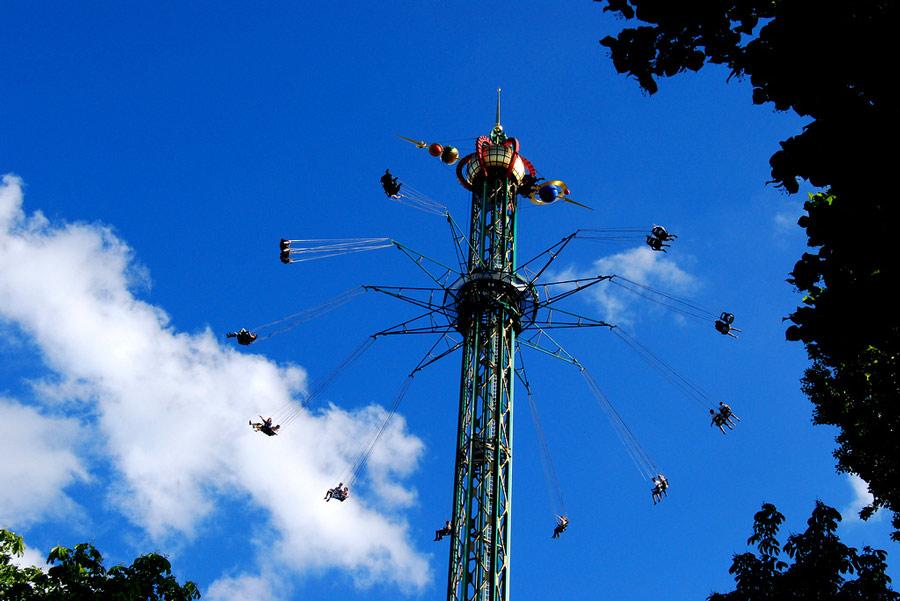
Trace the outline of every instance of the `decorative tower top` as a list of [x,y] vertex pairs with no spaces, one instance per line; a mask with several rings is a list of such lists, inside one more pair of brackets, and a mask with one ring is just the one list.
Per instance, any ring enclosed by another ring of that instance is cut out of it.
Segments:
[[496,122],[489,136],[480,136],[475,143],[475,152],[462,158],[457,165],[457,176],[461,185],[469,191],[474,191],[480,181],[489,176],[507,177],[519,187],[528,175],[535,182],[536,171],[529,161],[519,154],[519,141],[506,135],[500,122],[500,91],[498,87]]

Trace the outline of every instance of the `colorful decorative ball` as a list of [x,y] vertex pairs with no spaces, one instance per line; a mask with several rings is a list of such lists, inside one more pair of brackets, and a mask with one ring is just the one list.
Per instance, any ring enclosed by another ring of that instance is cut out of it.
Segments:
[[457,148],[450,146],[446,146],[441,154],[441,159],[445,164],[452,165],[456,163],[459,158],[459,152]]
[[436,157],[441,156],[444,149],[442,145],[438,143],[432,143],[428,148],[430,155]]
[[540,188],[538,195],[543,202],[548,204],[557,201],[561,195],[562,191],[560,187],[555,185],[547,185]]

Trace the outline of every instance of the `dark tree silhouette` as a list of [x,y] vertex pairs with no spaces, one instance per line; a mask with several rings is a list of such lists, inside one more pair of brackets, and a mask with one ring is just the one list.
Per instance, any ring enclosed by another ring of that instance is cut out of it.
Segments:
[[50,551],[47,562],[51,566],[45,571],[37,567],[20,568],[12,563],[13,557],[22,555],[24,551],[24,540],[10,531],[0,529],[0,599],[12,601],[85,601],[91,600],[108,601],[187,601],[200,598],[200,593],[195,584],[189,581],[181,586],[171,573],[171,565],[165,557],[157,554],[141,555],[129,566],[116,566],[106,569],[100,552],[89,544],[79,544],[73,549],[57,546]]
[[[804,533],[790,535],[782,548],[776,536],[785,517],[771,504],[766,503],[754,517],[754,532],[746,544],[757,546],[758,555],[751,552],[735,555],[729,572],[734,576],[736,586],[734,591],[727,593],[713,593],[707,598],[712,601],[897,601],[900,596],[889,587],[891,580],[886,574],[886,552],[865,547],[862,552],[843,544],[835,533],[842,516],[834,509],[817,501]],[[794,563],[789,564],[780,558],[784,555]],[[848,578],[855,574],[854,581]]]
[[810,196],[798,225],[806,229],[810,251],[803,254],[787,281],[804,294],[801,306],[789,316],[788,340],[803,342],[813,363],[802,378],[803,388],[814,404],[814,423],[838,426],[837,470],[860,475],[868,483],[875,502],[860,513],[865,519],[881,506],[894,511],[894,538],[900,540],[900,482],[895,459],[900,456],[900,317],[892,288],[898,277],[898,202],[891,197],[898,130],[898,97],[893,85],[894,41],[898,28],[898,3],[885,0],[818,2],[811,0],[720,0],[705,2],[668,2],[661,0],[599,0],[606,10],[626,19],[644,22],[599,42],[609,48],[616,71],[632,75],[649,95],[657,92],[659,79],[711,64],[723,65],[736,78],[750,78],[754,104],[772,103],[777,110],[791,110],[812,120],[801,133],[784,141],[770,159],[773,183],[793,194],[801,178],[824,191]]

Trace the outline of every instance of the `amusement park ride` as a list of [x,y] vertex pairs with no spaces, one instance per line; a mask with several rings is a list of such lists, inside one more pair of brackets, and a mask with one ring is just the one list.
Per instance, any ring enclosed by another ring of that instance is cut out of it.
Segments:
[[[682,377],[646,347],[613,324],[577,314],[559,306],[568,297],[602,283],[613,284],[693,318],[711,321],[718,332],[734,337],[733,314],[713,314],[693,304],[614,274],[547,282],[539,279],[574,239],[620,239],[637,236],[637,229],[578,230],[527,261],[520,261],[517,252],[519,201],[526,198],[541,206],[561,201],[585,207],[569,197],[569,188],[560,180],[543,181],[530,161],[520,154],[519,140],[507,136],[500,122],[500,99],[498,90],[496,122],[489,135],[478,137],[473,153],[461,157],[455,147],[408,138],[402,138],[449,165],[455,165],[458,182],[472,194],[467,236],[443,207],[386,172],[381,181],[386,194],[396,201],[444,216],[449,224],[459,266],[448,266],[386,238],[327,240],[281,240],[281,262],[288,263],[394,246],[410,258],[430,279],[427,287],[363,286],[319,307],[265,326],[292,326],[340,305],[362,291],[379,292],[419,308],[423,313],[372,335],[305,399],[307,405],[350,363],[359,357],[377,338],[394,335],[431,334],[439,338],[405,381],[380,429],[338,486],[328,491],[326,499],[347,500],[350,486],[360,474],[418,371],[461,348],[462,355],[451,519],[434,540],[450,536],[447,601],[509,601],[514,382],[517,378],[525,389],[543,451],[547,448],[521,357],[523,347],[558,358],[579,370],[641,474],[651,482],[654,504],[667,495],[668,483],[581,362],[562,348],[550,334],[550,330],[568,328],[608,328],[701,406],[710,408],[710,396]],[[648,235],[640,234],[652,251],[663,251],[676,236],[655,225]],[[726,404],[709,410],[718,429],[733,428],[735,416]],[[275,416],[282,429],[297,417],[301,409],[291,405]],[[269,417],[251,426],[271,436],[280,432]],[[228,334],[244,345],[256,340],[256,333],[245,330]],[[569,524],[562,510],[552,537],[557,538]],[[548,452],[544,453],[545,470],[554,471]]]

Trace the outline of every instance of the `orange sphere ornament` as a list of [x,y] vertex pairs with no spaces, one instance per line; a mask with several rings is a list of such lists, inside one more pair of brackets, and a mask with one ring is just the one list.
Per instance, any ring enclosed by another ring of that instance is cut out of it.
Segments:
[[433,143],[428,147],[429,155],[436,157],[441,156],[444,150],[443,146],[438,143]]

